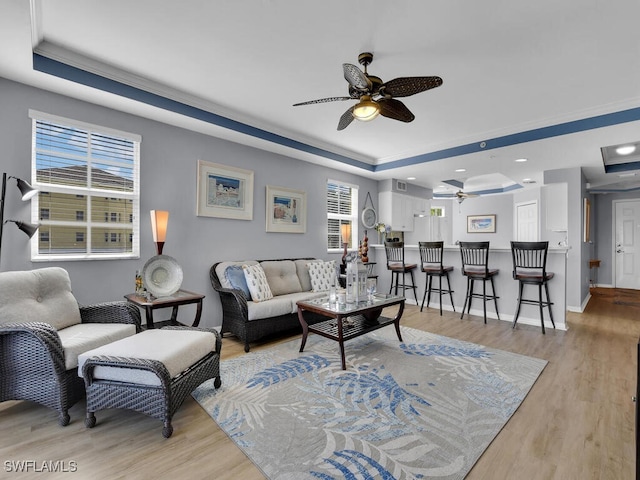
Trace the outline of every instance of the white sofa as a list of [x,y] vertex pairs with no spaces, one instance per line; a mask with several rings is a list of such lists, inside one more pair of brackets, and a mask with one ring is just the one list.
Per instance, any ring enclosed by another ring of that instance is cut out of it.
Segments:
[[[250,350],[250,343],[266,336],[293,329],[301,329],[297,316],[297,301],[325,296],[329,287],[313,286],[309,268],[310,263],[324,264],[327,269],[335,268],[335,264],[314,258],[299,258],[297,259],[227,261],[215,263],[210,269],[210,277],[213,288],[219,293],[223,310],[221,334],[232,333],[244,341],[246,353]],[[258,301],[251,298],[248,291],[238,284],[242,267],[260,264],[274,298]],[[309,316],[309,323],[315,323],[323,318]],[[233,274],[237,275],[235,282]]]

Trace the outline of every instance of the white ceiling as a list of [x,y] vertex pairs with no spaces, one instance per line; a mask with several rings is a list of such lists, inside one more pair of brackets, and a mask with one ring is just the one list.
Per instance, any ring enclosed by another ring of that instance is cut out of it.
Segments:
[[[640,178],[605,173],[600,147],[640,140],[640,2],[636,0],[548,0],[532,1],[394,0],[326,0],[321,2],[274,0],[191,0],[179,2],[166,0],[3,0],[0,6],[0,76],[84,100],[310,161],[322,163],[377,179],[398,178],[439,191],[444,180],[456,179],[477,190],[503,187],[529,178],[541,184],[543,170],[581,166],[590,184],[602,189],[640,188]],[[336,131],[338,119],[355,101],[337,102],[294,107],[293,103],[348,94],[342,63],[357,64],[358,54],[368,50],[375,56],[367,71],[387,81],[400,76],[441,76],[443,86],[401,100],[417,117],[411,124],[380,117],[369,123],[353,122],[344,131]],[[32,50],[50,57],[273,134],[271,138],[246,134],[33,70]],[[589,126],[602,114],[616,124],[582,131],[582,119]],[[561,136],[558,125],[565,123],[579,131]],[[619,123],[620,111],[631,110],[630,121]],[[513,134],[532,132],[524,136],[524,144]],[[528,158],[528,162],[516,163],[515,158]],[[498,147],[503,136],[508,146]]]

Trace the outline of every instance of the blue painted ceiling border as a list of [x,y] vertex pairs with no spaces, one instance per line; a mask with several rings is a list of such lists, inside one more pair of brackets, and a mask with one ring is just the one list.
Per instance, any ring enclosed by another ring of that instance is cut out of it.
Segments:
[[369,171],[374,171],[374,165],[360,161],[275,134],[177,101],[95,74],[33,52],[33,69],[38,71],[117,95],[215,125],[277,144],[343,163]]
[[565,135],[640,120],[640,106],[631,109],[558,124],[494,138],[490,139],[419,155],[382,164],[377,166],[376,171],[393,169],[467,154],[476,153],[483,151]]
[[353,166],[371,172],[383,171],[473,153],[594,129],[640,120],[640,107],[558,124],[494,138],[410,157],[377,165],[373,165],[342,155],[338,154],[272,133],[159,95],[148,92],[49,58],[33,52],[33,69],[38,71],[160,108],[277,144]]

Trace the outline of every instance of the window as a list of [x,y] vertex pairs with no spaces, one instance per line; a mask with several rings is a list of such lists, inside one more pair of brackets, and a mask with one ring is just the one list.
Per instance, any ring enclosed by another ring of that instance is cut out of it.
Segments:
[[[107,258],[139,258],[139,154],[141,138],[136,135],[37,112],[29,111],[33,124],[32,184],[39,189],[39,193],[32,201],[32,211],[41,213],[41,233],[46,230],[47,238],[32,242],[32,260],[86,259]],[[122,218],[133,221],[121,222]]]
[[430,214],[431,216],[444,217],[445,215],[445,211],[444,207],[431,207],[430,210]]
[[328,246],[328,250],[342,250],[341,225],[350,225],[351,235],[351,239],[348,248],[357,248],[358,230],[358,187],[353,185],[331,180],[327,181],[327,218],[328,228],[327,232]]

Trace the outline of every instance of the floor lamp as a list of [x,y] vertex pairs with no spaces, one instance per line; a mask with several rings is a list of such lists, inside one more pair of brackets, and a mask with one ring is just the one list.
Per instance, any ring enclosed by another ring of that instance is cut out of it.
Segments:
[[17,182],[17,186],[22,195],[22,200],[26,201],[30,199],[39,192],[38,190],[33,188],[30,184],[23,180],[12,176],[7,177],[7,173],[3,173],[2,180],[2,185],[0,205],[0,261],[1,259],[1,253],[3,230],[4,224],[10,222],[15,223],[17,227],[31,238],[38,229],[39,225],[33,225],[29,223],[10,219],[4,221],[4,215],[6,188],[7,179],[14,178]]

